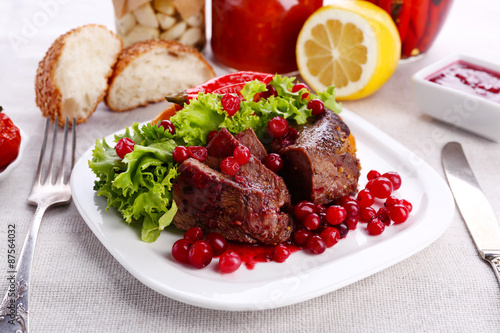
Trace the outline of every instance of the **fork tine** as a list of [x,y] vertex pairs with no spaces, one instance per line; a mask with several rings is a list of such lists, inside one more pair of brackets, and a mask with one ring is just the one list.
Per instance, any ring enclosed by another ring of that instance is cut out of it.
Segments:
[[64,133],[63,150],[61,159],[60,163],[60,167],[58,173],[56,177],[56,183],[64,184],[65,182],[65,173],[66,167],[65,169],[66,163],[65,164],[66,159],[66,155],[68,136],[68,128],[69,122],[68,117],[66,117],[64,129]]
[[49,129],[49,118],[47,118],[44,130],[44,134],[42,146],[39,158],[39,160],[36,173],[34,182],[40,184],[42,179],[42,165],[45,152],[48,135]]
[[56,116],[54,123],[54,128],[52,142],[52,147],[50,155],[49,162],[47,169],[47,176],[45,182],[49,182],[49,184],[52,183],[53,173],[52,164],[53,166],[53,159],[56,148],[58,127],[58,116]]

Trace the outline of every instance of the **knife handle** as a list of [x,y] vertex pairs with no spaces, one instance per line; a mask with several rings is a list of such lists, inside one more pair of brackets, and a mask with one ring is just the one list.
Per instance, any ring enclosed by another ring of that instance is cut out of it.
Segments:
[[485,251],[484,254],[484,259],[489,262],[492,266],[497,278],[500,284],[500,252],[498,251],[493,251],[489,252]]

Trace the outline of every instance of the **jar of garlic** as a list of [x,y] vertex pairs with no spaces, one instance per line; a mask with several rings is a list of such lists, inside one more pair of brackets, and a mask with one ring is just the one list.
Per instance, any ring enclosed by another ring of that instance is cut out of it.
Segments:
[[174,40],[186,45],[194,47],[200,51],[204,48],[206,43],[205,30],[205,0],[113,0],[116,18],[116,29],[118,34],[122,39],[125,47],[139,41],[154,39],[161,39]]

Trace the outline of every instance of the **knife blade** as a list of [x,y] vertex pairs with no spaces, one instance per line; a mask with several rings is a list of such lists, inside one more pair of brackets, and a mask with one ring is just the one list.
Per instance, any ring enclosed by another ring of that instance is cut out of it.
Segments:
[[454,197],[460,213],[482,258],[491,264],[496,274],[498,280],[500,283],[500,226],[496,218],[493,210],[482,190],[469,164],[462,147],[459,142],[449,142],[442,148],[442,162],[445,175]]

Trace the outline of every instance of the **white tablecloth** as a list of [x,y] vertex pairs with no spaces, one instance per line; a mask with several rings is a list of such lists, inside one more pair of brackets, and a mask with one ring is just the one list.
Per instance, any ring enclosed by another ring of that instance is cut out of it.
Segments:
[[[40,230],[32,274],[30,309],[30,325],[33,332],[251,332],[500,332],[500,287],[489,265],[481,260],[458,212],[444,235],[431,245],[415,255],[385,270],[339,290],[303,303],[272,310],[249,312],[229,312],[204,309],[180,303],[159,294],[139,282],[112,257],[87,226],[73,203],[47,211]],[[114,30],[114,19],[111,1],[26,0],[22,1],[7,0],[0,3],[0,103],[8,114],[31,138],[21,165],[0,186],[0,290],[5,290],[7,270],[7,224],[16,224],[18,246],[22,241],[35,209],[26,202],[35,170],[44,120],[35,104],[34,77],[38,63],[54,40],[69,29],[88,23],[101,23]],[[458,141],[462,143],[479,180],[496,213],[500,218],[500,145],[434,120],[421,112],[417,107],[412,93],[410,77],[419,69],[452,53],[462,52],[492,61],[500,62],[500,2],[492,0],[456,0],[443,30],[435,44],[422,60],[399,67],[393,77],[374,96],[343,104],[400,142],[421,157],[441,174],[440,150],[447,141]],[[131,124],[148,120],[165,107],[164,102],[125,113],[112,113],[102,103],[88,122],[78,127],[78,155],[86,150],[95,140]]]

